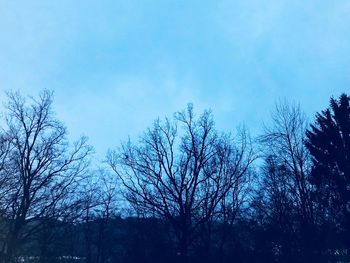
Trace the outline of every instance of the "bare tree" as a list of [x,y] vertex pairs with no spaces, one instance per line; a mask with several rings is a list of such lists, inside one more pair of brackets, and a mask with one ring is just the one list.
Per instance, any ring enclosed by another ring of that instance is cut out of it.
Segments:
[[111,255],[112,245],[111,241],[113,233],[111,226],[111,221],[119,216],[119,211],[120,198],[118,181],[114,174],[111,173],[105,169],[100,168],[95,171],[91,172],[92,176],[82,184],[81,203],[81,209],[82,214],[81,218],[84,227],[83,232],[84,237],[86,262],[91,262],[102,263],[108,261],[108,257]]
[[119,190],[116,178],[111,176],[111,173],[105,170],[99,170],[100,181],[99,182],[100,188],[98,192],[99,201],[98,210],[98,224],[97,247],[96,263],[105,263],[107,259],[108,255],[111,251],[111,236],[108,230],[111,226],[110,225],[112,219],[118,216],[119,209],[118,190]]
[[108,162],[121,181],[125,190],[125,195],[128,201],[137,209],[142,211],[150,216],[157,216],[166,219],[173,227],[177,237],[181,262],[186,262],[188,258],[188,250],[198,228],[210,219],[220,203],[234,187],[241,187],[238,184],[247,171],[254,158],[252,149],[247,137],[243,137],[240,145],[236,145],[231,136],[217,133],[214,127],[212,115],[209,111],[205,111],[199,118],[195,118],[192,105],[188,105],[186,110],[175,114],[173,120],[166,119],[162,123],[159,119],[154,123],[153,127],[147,130],[140,139],[139,144],[128,142],[122,145],[120,150],[108,152]]
[[9,150],[3,164],[3,168],[0,172],[0,179],[6,178],[6,185],[0,189],[1,203],[1,208],[7,221],[7,225],[1,249],[2,262],[8,262],[24,240],[32,235],[34,231],[40,227],[40,219],[44,217],[54,217],[58,219],[64,215],[74,203],[74,192],[82,174],[88,164],[86,157],[91,153],[92,149],[87,144],[87,139],[83,137],[72,145],[68,144],[66,128],[56,119],[52,110],[52,93],[44,90],[37,99],[32,98],[28,99],[15,92],[9,92],[6,107],[6,124],[2,129],[1,133],[9,142]]
[[304,143],[305,133],[308,124],[306,120],[305,114],[301,111],[300,106],[290,104],[286,102],[280,102],[276,107],[274,112],[272,115],[272,125],[269,127],[265,127],[265,132],[260,138],[260,143],[264,146],[263,150],[266,157],[271,158],[280,165],[281,165],[289,172],[288,183],[289,191],[293,193],[294,201],[300,208],[300,216],[306,219],[312,218],[312,205],[310,201],[310,186],[308,182],[308,177],[311,170],[311,161],[309,153]]
[[98,211],[96,211],[100,203],[99,198],[99,185],[98,180],[94,181],[88,181],[82,185],[83,190],[81,196],[82,200],[82,217],[81,217],[84,228],[83,230],[85,246],[85,251],[86,263],[90,263],[93,262],[93,229],[92,224],[94,220],[98,217]]
[[[309,231],[311,226],[314,222],[314,212],[313,203],[311,199],[311,186],[308,180],[312,166],[309,152],[304,144],[305,132],[308,124],[305,115],[298,105],[294,105],[287,102],[281,102],[276,105],[275,110],[272,114],[272,122],[270,126],[266,126],[264,134],[259,138],[262,148],[265,164],[263,174],[265,175],[261,187],[267,197],[271,214],[276,225],[282,223],[280,228],[284,231],[298,227],[299,233],[305,237],[311,235]],[[298,226],[293,218],[287,217],[293,213],[297,215]],[[307,243],[302,246],[307,249]],[[294,221],[294,225],[288,225]],[[287,243],[288,249],[290,245]]]
[[217,214],[215,222],[218,222],[221,227],[219,233],[218,241],[217,243],[220,261],[224,262],[225,250],[225,246],[229,238],[233,234],[233,227],[235,222],[237,222],[237,217],[242,216],[248,207],[248,204],[252,195],[253,189],[253,185],[255,181],[254,171],[251,168],[245,175],[241,177],[227,194],[221,201],[219,205]]

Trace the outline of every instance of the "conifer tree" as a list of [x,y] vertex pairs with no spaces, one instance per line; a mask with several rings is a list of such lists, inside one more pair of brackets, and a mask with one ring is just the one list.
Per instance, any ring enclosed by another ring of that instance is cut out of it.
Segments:
[[337,226],[338,230],[344,234],[349,233],[350,229],[350,97],[343,93],[338,100],[331,98],[329,108],[316,115],[316,121],[306,133],[307,138],[306,145],[312,156],[314,166],[311,177],[311,181],[315,188],[315,197],[322,209],[325,221],[334,223]]

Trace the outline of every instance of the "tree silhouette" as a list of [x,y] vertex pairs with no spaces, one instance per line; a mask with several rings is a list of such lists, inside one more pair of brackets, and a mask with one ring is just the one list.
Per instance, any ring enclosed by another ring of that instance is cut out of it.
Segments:
[[206,111],[197,119],[194,115],[192,105],[188,105],[187,110],[177,113],[173,121],[168,119],[164,122],[156,121],[153,127],[147,130],[140,139],[140,145],[135,145],[130,142],[123,145],[120,151],[111,152],[108,157],[109,163],[121,180],[124,186],[127,200],[138,210],[150,216],[157,216],[165,219],[173,226],[178,242],[178,253],[181,262],[186,262],[188,258],[188,250],[200,226],[209,221],[218,208],[221,201],[233,190],[241,187],[240,182],[253,160],[253,153],[247,137],[242,136],[239,146],[235,144],[229,135],[219,135],[215,130],[211,113]]
[[347,236],[350,232],[350,133],[350,104],[349,106],[350,97],[343,93],[338,100],[331,98],[330,103],[330,107],[316,115],[316,121],[306,133],[307,137],[306,146],[309,150],[312,156],[314,168],[312,172],[311,181],[314,185],[316,189],[315,195],[320,205],[324,210],[324,220],[331,221],[341,227],[337,228]]
[[[307,121],[305,115],[299,106],[286,101],[277,103],[275,109],[272,113],[272,123],[265,127],[264,134],[259,137],[259,141],[262,148],[262,154],[264,158],[264,164],[261,171],[263,179],[260,185],[260,191],[264,192],[261,202],[265,202],[264,209],[268,208],[267,211],[267,218],[269,222],[269,226],[276,237],[275,246],[281,255],[282,261],[295,260],[291,256],[299,257],[298,253],[303,253],[303,257],[306,262],[310,261],[314,254],[312,229],[314,224],[314,213],[313,204],[311,198],[311,186],[308,181],[310,174],[312,165],[309,153],[304,143]],[[294,243],[293,240],[299,240]]]
[[[289,193],[292,204],[298,207],[298,215],[301,221],[305,222],[312,221],[313,210],[310,198],[310,187],[308,183],[308,179],[311,168],[309,153],[304,144],[304,138],[307,125],[306,118],[299,105],[295,105],[285,102],[277,104],[275,110],[272,115],[272,123],[269,127],[265,127],[265,133],[259,138],[262,146],[263,154],[268,169],[267,174],[274,174],[277,168],[279,174],[283,174],[286,178],[281,182]],[[270,181],[276,181],[272,175]]]
[[6,107],[6,119],[5,124],[1,131],[1,136],[8,141],[0,147],[7,154],[1,154],[2,166],[0,173],[0,182],[4,182],[0,190],[0,210],[3,211],[2,218],[6,223],[1,236],[1,262],[10,262],[16,251],[20,248],[24,241],[33,236],[42,226],[43,218],[52,218],[61,219],[67,215],[75,204],[77,196],[75,191],[79,182],[80,176],[88,164],[86,158],[92,150],[86,143],[86,138],[82,138],[71,146],[68,143],[66,129],[60,121],[56,119],[52,110],[52,93],[48,91],[43,91],[38,99],[30,98],[29,103],[26,98],[15,92],[8,93],[8,101]]

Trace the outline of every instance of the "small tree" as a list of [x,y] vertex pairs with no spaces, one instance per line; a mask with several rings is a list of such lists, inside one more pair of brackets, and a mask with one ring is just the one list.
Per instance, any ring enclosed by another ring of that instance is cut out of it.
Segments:
[[113,242],[112,240],[114,232],[113,231],[112,224],[115,219],[119,218],[119,206],[120,200],[118,199],[119,189],[115,175],[101,168],[91,173],[93,177],[88,179],[82,186],[81,203],[83,233],[86,262],[88,263],[92,262],[101,263],[108,262],[112,253]]
[[97,253],[95,262],[100,263],[104,263],[109,260],[107,260],[108,254],[111,254],[112,247],[111,230],[111,221],[119,216],[118,212],[118,187],[117,180],[115,180],[115,176],[112,177],[112,174],[104,170],[100,170],[99,175],[101,177],[99,183],[100,190],[98,192],[99,203],[97,207],[98,218],[97,219],[98,224],[97,245]]
[[108,162],[121,181],[125,189],[125,195],[127,199],[134,208],[150,216],[156,216],[166,219],[174,228],[178,242],[179,253],[182,262],[186,262],[188,257],[188,250],[199,227],[210,219],[221,201],[235,187],[240,187],[241,178],[245,175],[254,158],[252,149],[247,137],[245,135],[237,146],[229,135],[219,134],[215,131],[212,115],[209,111],[204,112],[198,119],[195,118],[192,105],[189,105],[186,110],[175,114],[173,121],[167,119],[163,122],[157,120],[152,127],[143,134],[138,145],[128,142],[122,145],[121,149],[117,151],[111,151],[108,155]]

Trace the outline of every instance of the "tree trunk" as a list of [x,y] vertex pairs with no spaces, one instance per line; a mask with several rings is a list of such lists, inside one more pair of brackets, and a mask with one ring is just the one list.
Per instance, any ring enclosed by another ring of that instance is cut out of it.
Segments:
[[188,263],[188,237],[187,230],[183,230],[182,233],[182,234],[179,240],[179,247],[178,262],[181,263]]

